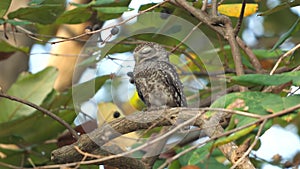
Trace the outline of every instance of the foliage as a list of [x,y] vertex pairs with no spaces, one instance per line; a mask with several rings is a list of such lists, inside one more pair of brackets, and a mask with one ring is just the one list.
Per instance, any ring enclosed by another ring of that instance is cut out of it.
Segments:
[[[172,14],[184,19],[196,25],[199,21],[184,9],[169,3],[163,4],[148,12],[161,12],[160,18],[154,18],[153,23],[163,25],[153,33],[142,33],[121,40],[119,44],[114,44],[106,53],[112,55],[118,53],[123,53],[132,51],[137,41],[154,41],[171,48],[180,44],[178,48],[171,57],[171,61],[177,66],[185,86],[197,89],[187,89],[188,98],[197,98],[189,100],[194,104],[211,99],[214,94],[224,91],[215,88],[214,84],[223,81],[227,88],[238,85],[247,87],[247,92],[234,91],[214,100],[206,106],[213,108],[224,108],[232,110],[237,110],[260,116],[274,115],[262,129],[262,133],[275,124],[286,125],[290,123],[296,123],[300,113],[299,109],[280,116],[275,114],[300,104],[300,95],[288,96],[291,85],[300,86],[300,70],[295,69],[299,64],[299,51],[295,50],[278,64],[278,70],[282,70],[273,75],[268,74],[274,66],[276,62],[286,51],[282,48],[282,44],[289,42],[294,44],[299,43],[299,17],[291,12],[290,8],[299,5],[299,1],[283,2],[274,8],[268,9],[265,1],[260,1],[258,10],[260,17],[264,17],[265,31],[263,35],[257,35],[257,43],[252,51],[258,59],[264,70],[264,74],[255,72],[255,68],[247,52],[241,50],[243,67],[247,74],[239,76],[235,75],[235,62],[233,58],[231,46],[211,29],[203,24],[199,26],[215,47],[214,49],[202,49],[202,56],[197,56],[196,52],[187,45],[181,44],[180,40],[161,35],[163,31],[179,34],[184,28],[175,25],[168,15]],[[24,163],[22,167],[31,167],[31,160],[36,165],[51,165],[50,152],[58,147],[51,141],[59,136],[66,129],[61,124],[38,111],[23,104],[2,98],[0,102],[1,111],[0,116],[0,162],[16,165]],[[36,31],[34,35],[45,41],[44,37],[37,36],[46,32],[55,37],[56,29],[63,24],[76,24],[86,22],[94,19],[98,22],[103,22],[121,17],[123,13],[134,10],[129,7],[131,0],[93,0],[86,4],[69,3],[75,8],[66,11],[66,2],[59,0],[33,0],[25,7],[9,12],[11,0],[0,0],[0,24],[4,26],[11,25],[15,27],[21,26]],[[80,105],[94,96],[95,92],[101,89],[105,91],[107,95],[111,94],[109,86],[115,85],[123,90],[121,81],[107,81],[113,76],[109,75],[103,75],[69,89],[64,92],[59,92],[53,89],[53,85],[58,72],[53,68],[49,67],[36,74],[23,73],[6,93],[33,103],[49,110],[68,123],[72,125]],[[170,164],[169,168],[178,168],[188,165],[193,165],[202,168],[228,168],[225,157],[216,147],[231,142],[241,145],[248,139],[252,143],[259,129],[259,123],[210,142],[181,156]],[[224,129],[228,131],[253,123],[257,119],[237,114],[233,114]],[[82,67],[99,63],[99,58],[105,60],[109,55],[98,55],[99,46],[95,45],[87,49],[92,55],[76,66]],[[29,53],[30,49],[26,46],[14,46],[1,39],[0,44],[0,55],[18,52]],[[136,93],[122,103],[122,110],[131,106],[142,110],[143,106]],[[227,14],[238,18],[230,18],[234,25],[238,20],[239,15],[231,7],[225,5],[220,7]],[[135,30],[129,30],[130,26],[119,29],[123,33],[144,30],[146,23],[135,26]],[[147,10],[157,4],[149,3],[141,6],[139,11]],[[214,57],[219,57],[219,62],[224,66],[221,70],[219,65],[209,64],[214,62]],[[176,147],[176,153],[180,153],[192,145]],[[198,2],[189,2],[199,9],[202,4]],[[159,167],[163,160],[158,160],[154,167]],[[250,13],[256,11],[256,4],[250,9]],[[216,112],[207,112],[206,116],[211,117]],[[260,166],[264,161],[254,158]],[[144,15],[138,15],[137,20],[143,20]],[[240,32],[244,31],[247,25],[243,25]],[[224,75],[225,79],[221,79],[218,75]],[[117,95],[124,95],[122,90]],[[117,62],[118,58],[109,60]],[[241,7],[240,3],[233,7]],[[203,83],[199,86],[199,80]],[[89,91],[92,87],[93,91]]]

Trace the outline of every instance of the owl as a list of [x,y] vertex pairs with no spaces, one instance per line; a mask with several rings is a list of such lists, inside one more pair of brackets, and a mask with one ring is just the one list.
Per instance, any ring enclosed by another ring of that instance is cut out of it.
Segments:
[[162,46],[156,43],[149,42],[138,45],[133,52],[135,63],[134,69],[132,74],[130,74],[132,77],[131,81],[135,84],[138,94],[141,99],[146,105],[148,109],[152,109],[174,107],[186,107],[187,105],[186,99],[183,90],[183,86],[181,82],[174,66],[170,63],[169,58],[169,52],[165,50]]

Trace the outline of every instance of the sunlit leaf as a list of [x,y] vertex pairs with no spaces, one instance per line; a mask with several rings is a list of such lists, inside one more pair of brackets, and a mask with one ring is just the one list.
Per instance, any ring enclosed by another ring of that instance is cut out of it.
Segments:
[[32,22],[22,20],[22,21],[15,20],[11,19],[7,19],[6,21],[5,19],[5,22],[11,24],[11,25],[20,26],[32,24]]
[[[224,15],[232,17],[237,17],[237,19],[240,15],[242,7],[242,4],[222,4],[218,6],[218,12]],[[244,15],[245,17],[254,14],[258,9],[258,4],[249,4],[247,3],[245,8]]]
[[[16,82],[12,86],[7,92],[8,95],[11,95],[30,102],[40,105],[42,102],[51,91],[57,74],[57,70],[53,67],[49,67],[36,74],[30,74],[28,73],[20,75]],[[6,99],[2,98],[0,101],[1,112],[0,115],[0,123],[8,121],[32,114],[35,110],[32,108],[20,103]]]
[[89,3],[93,6],[101,6],[105,5],[108,6],[108,4],[113,4],[111,5],[118,6],[115,4],[119,4],[117,5],[122,4],[120,5],[125,4],[127,4],[131,1],[129,0],[117,0],[119,1],[113,0],[94,0],[96,1],[92,1]]
[[0,51],[3,52],[9,53],[12,52],[20,51],[26,53],[28,53],[29,52],[29,48],[27,47],[16,47],[10,44],[3,40],[0,40]]
[[46,0],[32,0],[27,4],[31,6],[34,5],[40,5]]
[[111,14],[116,13],[121,13],[131,11],[133,10],[133,8],[123,7],[95,7],[97,8],[92,8],[94,9],[98,11],[98,12]]
[[238,131],[226,137],[223,137],[219,139],[215,142],[214,141],[213,147],[218,147],[218,146],[226,144],[236,140],[242,137],[247,135],[255,129],[256,129],[257,125],[253,125]]
[[[125,117],[121,110],[118,107],[118,106],[113,103],[109,102],[103,102],[98,104],[98,114],[97,116],[98,126],[102,126],[104,123],[109,122],[117,118]],[[115,116],[117,115],[118,117]],[[118,114],[115,114],[116,113]]]

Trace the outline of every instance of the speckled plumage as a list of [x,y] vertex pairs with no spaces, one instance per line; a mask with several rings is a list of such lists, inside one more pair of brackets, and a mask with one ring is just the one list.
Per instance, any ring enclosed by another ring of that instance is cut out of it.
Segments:
[[139,96],[147,106],[148,109],[154,108],[173,107],[186,107],[187,105],[186,99],[183,92],[183,86],[181,82],[174,66],[169,61],[169,52],[164,49],[161,45],[151,42],[147,42],[136,47],[133,53],[134,53],[135,65],[133,73],[133,80],[136,86]]

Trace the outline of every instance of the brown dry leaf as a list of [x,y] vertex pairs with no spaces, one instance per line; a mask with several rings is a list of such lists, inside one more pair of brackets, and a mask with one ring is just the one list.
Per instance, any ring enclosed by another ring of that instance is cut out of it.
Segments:
[[246,107],[245,102],[245,101],[241,99],[237,99],[229,105],[228,104],[227,109],[231,109],[230,110],[237,108],[245,108]]

